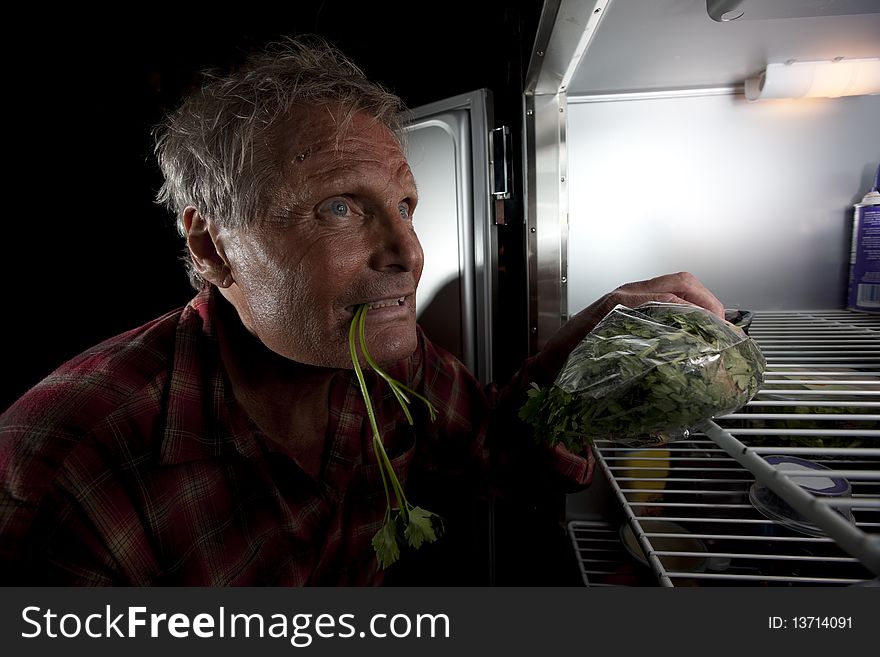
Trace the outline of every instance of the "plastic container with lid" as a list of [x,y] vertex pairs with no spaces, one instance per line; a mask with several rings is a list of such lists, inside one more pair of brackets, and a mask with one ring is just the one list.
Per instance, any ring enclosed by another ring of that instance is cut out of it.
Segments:
[[[777,455],[764,457],[769,464],[780,470],[802,470],[807,471],[828,470],[829,476],[789,476],[792,482],[815,496],[829,498],[851,496],[851,486],[845,478],[833,476],[831,469],[815,462],[788,455]],[[754,507],[766,517],[782,525],[800,533],[812,536],[824,536],[824,531],[802,516],[770,489],[757,481],[749,488],[749,498]],[[829,507],[854,524],[854,518],[849,507]]]

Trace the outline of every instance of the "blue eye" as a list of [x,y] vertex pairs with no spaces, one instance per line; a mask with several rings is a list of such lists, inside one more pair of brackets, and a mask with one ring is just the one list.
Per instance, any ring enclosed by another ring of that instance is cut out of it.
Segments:
[[398,209],[400,214],[401,218],[406,219],[410,219],[410,207],[406,204],[400,204]]
[[335,216],[342,217],[346,216],[349,212],[349,208],[348,204],[345,200],[341,199],[335,199],[330,202],[329,207],[330,212]]

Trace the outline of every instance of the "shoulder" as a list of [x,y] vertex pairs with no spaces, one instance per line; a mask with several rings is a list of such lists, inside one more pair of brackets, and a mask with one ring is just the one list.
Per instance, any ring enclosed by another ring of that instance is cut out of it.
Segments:
[[175,336],[182,308],[135,329],[109,339],[89,349],[62,365],[31,389],[0,416],[0,480],[7,494],[22,500],[31,498],[54,477],[60,466],[93,430],[122,409],[139,407],[143,409],[158,402],[173,362]]
[[422,372],[431,372],[435,374],[443,372],[451,376],[463,376],[473,378],[472,374],[462,362],[452,353],[429,338],[425,333],[421,326],[417,326],[418,346],[411,360],[412,366],[416,373]]
[[142,326],[111,338],[88,349],[60,366],[14,403],[0,418],[0,430],[7,431],[16,426],[49,425],[87,430],[90,424],[101,419],[149,382],[160,372],[167,370],[173,355],[173,344],[181,310],[177,310]]
[[463,416],[470,414],[480,415],[478,411],[489,407],[489,401],[482,386],[466,366],[452,353],[435,343],[419,328],[418,333],[419,337],[417,349],[410,361],[411,370],[409,374],[414,388],[421,391],[437,409],[440,415],[448,415],[464,422]]

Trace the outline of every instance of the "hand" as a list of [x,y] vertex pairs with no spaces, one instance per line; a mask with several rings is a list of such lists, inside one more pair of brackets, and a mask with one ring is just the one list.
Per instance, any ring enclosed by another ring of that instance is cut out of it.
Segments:
[[724,308],[720,301],[692,274],[684,272],[656,277],[652,279],[625,284],[604,296],[569,319],[550,339],[537,358],[542,376],[548,381],[554,380],[569,354],[588,332],[618,304],[633,308],[651,301],[657,302],[687,304],[703,307],[720,316],[724,317]]

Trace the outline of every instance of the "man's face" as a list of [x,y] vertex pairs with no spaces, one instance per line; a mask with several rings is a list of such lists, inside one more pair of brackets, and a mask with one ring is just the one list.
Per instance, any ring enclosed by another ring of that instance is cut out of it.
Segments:
[[219,231],[218,242],[225,252],[236,283],[222,292],[235,307],[246,327],[271,350],[293,361],[325,367],[351,367],[348,343],[349,327],[358,304],[371,304],[366,320],[367,345],[374,358],[385,366],[410,356],[416,347],[416,319],[415,296],[423,265],[423,253],[411,220],[418,199],[414,179],[400,146],[387,128],[358,113],[341,133],[331,112],[326,108],[298,114],[292,128],[281,132],[280,161],[282,175],[267,215],[250,228]]

